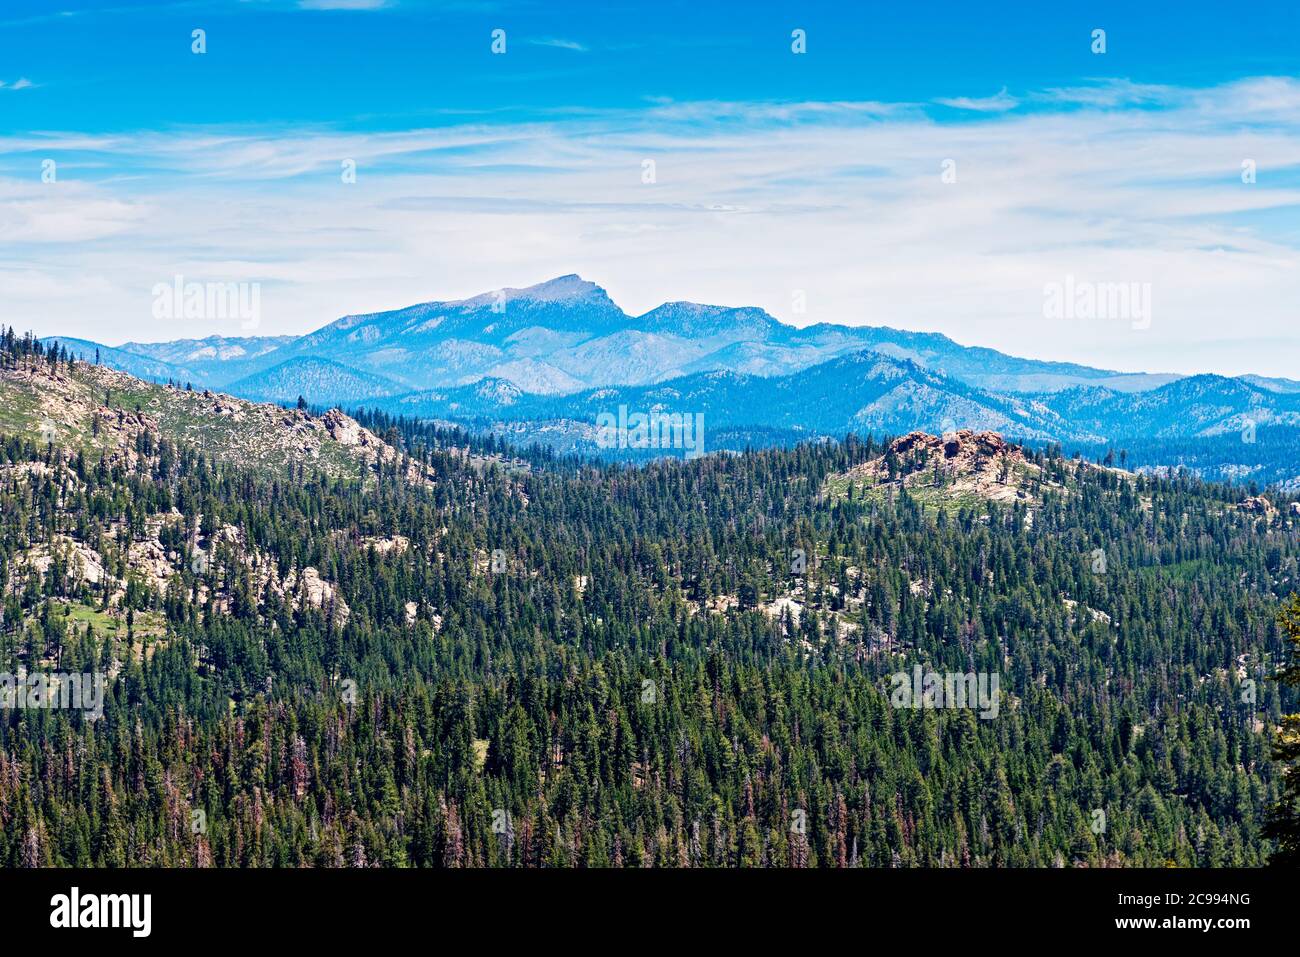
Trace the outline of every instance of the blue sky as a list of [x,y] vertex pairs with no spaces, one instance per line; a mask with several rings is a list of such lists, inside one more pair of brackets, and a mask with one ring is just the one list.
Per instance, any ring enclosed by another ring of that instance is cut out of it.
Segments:
[[[174,2],[5,0],[0,60],[10,77],[40,84],[29,95],[5,104],[6,123],[20,127],[118,131],[189,124],[326,122],[356,129],[399,129],[412,123],[445,121],[444,111],[461,110],[528,116],[563,107],[633,107],[652,96],[686,100],[929,100],[1066,86],[1097,74],[1179,86],[1207,86],[1242,77],[1293,73],[1300,50],[1300,11],[1294,3],[1256,4],[1235,12],[1209,2],[1098,3],[1033,1],[989,4],[704,3],[676,0],[582,3],[391,0]],[[796,27],[807,29],[811,56],[791,58],[789,32]],[[1090,53],[1088,35],[1094,27],[1109,28],[1105,63]],[[189,34],[194,27],[209,31],[206,59],[191,57]],[[496,28],[507,29],[508,57],[490,56],[489,33]]]
[[[263,333],[305,332],[346,313],[471,294],[575,271],[603,285],[631,313],[677,298],[760,305],[786,321],[868,323],[934,330],[1015,353],[1133,369],[1297,374],[1296,315],[1300,294],[1300,4],[1261,3],[1237,10],[1210,3],[825,4],[448,2],[341,0],[153,3],[8,0],[0,11],[0,281],[9,322],[111,342],[240,331],[194,320],[160,329],[149,313],[149,289],[170,277],[262,283]],[[1063,323],[1043,319],[1044,285],[1068,275],[1083,281],[1149,283],[1154,321],[1140,331],[1123,322]],[[506,55],[491,54],[491,30],[506,30]],[[807,54],[791,53],[792,29],[807,31]],[[191,30],[206,30],[207,53],[191,53]],[[1106,53],[1091,52],[1092,29],[1106,29]],[[357,183],[339,182],[343,161],[356,162]],[[1241,183],[1240,164],[1255,161],[1258,182]],[[57,163],[57,182],[41,181],[44,160]],[[955,161],[956,182],[940,181],[944,161]],[[642,180],[645,161],[655,162],[656,182]]]

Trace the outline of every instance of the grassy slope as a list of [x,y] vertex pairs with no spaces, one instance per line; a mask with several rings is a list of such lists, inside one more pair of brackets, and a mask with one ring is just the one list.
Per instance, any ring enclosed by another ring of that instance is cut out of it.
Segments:
[[334,474],[358,474],[360,462],[354,450],[342,445],[321,430],[307,427],[310,423],[297,412],[211,393],[193,392],[139,380],[107,368],[82,364],[52,373],[42,363],[34,370],[3,370],[0,374],[0,432],[54,442],[63,448],[84,450],[92,459],[121,446],[122,436],[109,426],[94,435],[94,414],[109,424],[119,410],[149,416],[163,437],[193,446],[221,461],[278,470],[292,461],[310,461]]
[[[839,473],[828,476],[823,486],[823,493],[831,502],[846,499],[851,485],[856,499],[867,502],[883,502],[892,495],[898,495],[904,486],[909,496],[927,509],[946,509],[977,508],[986,505],[993,497],[950,481],[946,484],[935,485],[930,468],[922,468],[908,476],[906,481],[898,480],[891,482],[884,478],[872,475]],[[1018,492],[1026,487],[1038,471],[1025,463],[1012,463],[1006,486]],[[1027,493],[997,496],[1005,505],[1020,499],[1028,504],[1037,504],[1035,499]]]

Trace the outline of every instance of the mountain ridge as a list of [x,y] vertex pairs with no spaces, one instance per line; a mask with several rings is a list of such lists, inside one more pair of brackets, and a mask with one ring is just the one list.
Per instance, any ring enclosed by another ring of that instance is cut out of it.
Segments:
[[[1300,382],[1276,378],[1117,372],[1064,361],[1025,359],[980,346],[965,346],[940,333],[909,331],[888,326],[786,325],[757,306],[721,306],[672,299],[634,317],[617,306],[603,288],[573,272],[529,287],[507,287],[460,299],[418,303],[391,310],[346,315],[298,338],[223,337],[110,347],[79,339],[60,340],[73,351],[142,378],[198,385],[260,400],[371,408],[498,429],[525,443],[541,438],[571,451],[592,451],[593,418],[614,404],[705,414],[711,429],[800,437],[960,428],[1001,431],[1022,441],[1100,444],[1129,441],[1163,443],[1161,457],[1145,464],[1176,467],[1185,454],[1168,443],[1243,435],[1241,446],[1215,445],[1213,455],[1236,476],[1252,474],[1277,450],[1251,446],[1257,429],[1300,443]],[[1275,470],[1275,479],[1300,481],[1300,475]],[[1207,452],[1200,446],[1192,457],[1205,466]]]
[[[420,388],[459,385],[473,379],[500,374],[500,368],[525,358],[543,363],[572,378],[568,391],[606,384],[628,385],[742,363],[771,376],[796,371],[845,353],[870,348],[911,359],[982,387],[1015,392],[1025,376],[1033,376],[1033,392],[1084,382],[1103,383],[1113,388],[1148,389],[1178,376],[1165,373],[1125,373],[1053,360],[1023,359],[983,347],[961,345],[942,333],[916,332],[889,327],[820,323],[803,327],[785,324],[757,306],[723,306],[671,299],[635,317],[621,310],[601,287],[572,273],[526,287],[508,287],[457,300],[432,300],[380,312],[348,314],[299,337],[217,337],[161,343],[127,343],[114,347],[83,339],[63,339],[85,350],[100,349],[114,363],[130,364],[157,377],[185,377],[206,387],[221,387],[298,355],[314,355]],[[653,370],[643,361],[620,366],[620,354],[655,351],[662,361]],[[198,355],[212,340],[232,344],[232,356]],[[526,391],[534,391],[525,366],[514,381]],[[536,391],[563,391],[554,385]],[[154,362],[146,367],[134,356]]]

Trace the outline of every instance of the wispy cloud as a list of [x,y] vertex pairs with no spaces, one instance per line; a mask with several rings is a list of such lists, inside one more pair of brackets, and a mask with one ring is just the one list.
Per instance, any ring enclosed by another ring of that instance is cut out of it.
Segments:
[[998,93],[992,96],[981,98],[962,97],[950,98],[941,98],[936,101],[940,104],[957,109],[979,112],[1003,112],[1014,109],[1020,102],[1016,97],[1009,95],[1007,88],[1003,87]]
[[1131,80],[1116,78],[1100,78],[1087,84],[1061,88],[1053,88],[1034,94],[1032,98],[1039,102],[1111,109],[1138,106],[1166,106],[1176,105],[1193,95],[1192,91],[1164,85],[1135,83]]
[[33,87],[34,85],[30,80],[24,77],[12,82],[0,81],[0,89],[15,91]]
[[[0,135],[0,281],[10,322],[93,339],[207,334],[208,328],[157,329],[150,320],[148,289],[178,272],[201,280],[262,280],[265,332],[307,331],[339,315],[473,293],[576,271],[602,284],[631,312],[670,298],[761,305],[786,320],[886,324],[931,330],[1009,351],[1118,367],[1293,374],[1300,355],[1275,346],[1292,334],[1300,284],[1300,82],[1286,78],[1256,78],[1202,90],[1112,83],[1021,95],[1016,110],[979,110],[953,123],[949,107],[863,102],[742,103],[654,101],[632,110],[559,109],[527,123],[480,119],[437,128],[360,133],[322,127],[178,129],[101,136],[65,132]],[[1068,275],[1099,282],[1150,282],[1153,325],[1141,333],[1124,324],[1050,322],[1042,318],[1043,287]],[[40,160],[58,160],[58,182],[41,182]],[[791,310],[795,290],[805,293],[807,312]],[[347,160],[355,161],[356,183],[340,175]],[[1241,177],[1247,160],[1258,173],[1254,184]]]
[[548,47],[580,52],[588,52],[589,48],[581,42],[557,37],[526,38],[525,43],[532,45]]
[[361,11],[378,10],[394,6],[393,0],[298,0],[297,7],[306,10],[330,10]]

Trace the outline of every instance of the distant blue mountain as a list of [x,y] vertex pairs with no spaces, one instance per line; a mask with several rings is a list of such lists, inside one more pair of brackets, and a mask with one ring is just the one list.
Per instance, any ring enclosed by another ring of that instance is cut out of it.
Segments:
[[88,340],[62,336],[43,339],[45,344],[57,341],[66,347],[70,353],[92,363],[98,359],[102,364],[140,378],[151,381],[165,380],[170,378],[185,380],[190,370],[125,348],[115,348]]
[[624,406],[642,411],[702,412],[713,427],[767,427],[815,435],[840,436],[848,432],[898,433],[920,428],[933,432],[957,429],[992,430],[1021,439],[1090,441],[1220,435],[1267,425],[1300,426],[1300,394],[1271,392],[1239,380],[1213,376],[1189,377],[1140,394],[1093,387],[1079,387],[1036,396],[983,390],[904,359],[865,350],[783,376],[764,377],[725,370],[692,374],[654,385],[601,387],[562,397],[524,393],[506,380],[486,379],[469,386],[396,395],[370,404],[395,414],[443,419],[595,421],[598,415]]
[[[78,339],[62,340],[75,351],[142,378],[178,380],[259,400],[376,407],[408,415],[485,422],[525,440],[544,426],[552,437],[573,430],[578,447],[597,414],[621,405],[704,413],[712,428],[785,436],[969,428],[997,430],[1015,438],[1093,443],[1223,436],[1262,428],[1300,429],[1300,383],[1285,379],[1121,373],[1069,363],[1018,358],[991,349],[963,346],[940,334],[826,324],[800,328],[784,324],[760,309],[669,301],[637,317],[624,313],[601,287],[572,274],[532,286],[491,291],[467,299],[424,303],[384,312],[348,315],[302,337],[206,339],[110,347]],[[1252,450],[1244,449],[1242,459],[1249,470]]]
[[1095,385],[1118,391],[1139,391],[1165,384],[1177,376],[1116,373],[1075,364],[1022,359],[991,350],[961,346],[943,335],[883,328],[820,324],[802,329],[783,324],[759,308],[668,302],[636,317],[624,313],[602,288],[574,274],[524,288],[505,288],[462,300],[428,302],[390,311],[346,316],[302,337],[184,340],[166,343],[125,343],[103,360],[126,371],[151,370],[152,377],[180,377],[203,386],[221,388],[297,357],[321,358],[416,389],[462,386],[483,378],[504,378],[529,393],[564,394],[604,385],[643,385],[698,372],[729,370],[764,376],[786,375],[842,355],[869,349],[912,362],[975,386],[998,391],[1047,392],[1079,385]]
[[230,393],[256,401],[281,404],[294,403],[300,396],[313,406],[349,406],[405,392],[405,387],[384,377],[358,371],[333,360],[308,357],[297,357],[237,380],[225,387]]

